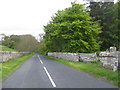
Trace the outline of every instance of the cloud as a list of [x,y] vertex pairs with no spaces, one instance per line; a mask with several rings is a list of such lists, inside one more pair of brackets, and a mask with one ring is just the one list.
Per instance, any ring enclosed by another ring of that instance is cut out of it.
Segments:
[[[15,34],[28,34],[37,35],[41,33],[44,33],[43,29],[43,25],[45,25],[51,20],[51,16],[59,10],[66,8],[70,6],[71,6],[71,2],[75,0],[0,0],[0,29],[0,33],[5,33],[6,35]],[[77,0],[80,1],[82,0]]]

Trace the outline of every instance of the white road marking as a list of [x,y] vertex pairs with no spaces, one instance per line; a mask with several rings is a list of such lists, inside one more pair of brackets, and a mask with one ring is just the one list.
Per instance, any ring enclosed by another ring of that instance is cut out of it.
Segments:
[[[44,65],[44,69],[47,75],[50,80],[51,84],[52,82],[53,87],[56,87],[56,85],[48,72],[48,71]],[[38,54],[38,58],[41,64],[43,64],[42,60],[40,58]]]
[[54,88],[55,86],[56,88],[56,85],[48,72],[45,66],[44,69],[46,73],[48,76],[48,77],[50,80]]
[[42,60],[40,58],[38,54],[38,57],[40,61],[41,64],[43,64]]

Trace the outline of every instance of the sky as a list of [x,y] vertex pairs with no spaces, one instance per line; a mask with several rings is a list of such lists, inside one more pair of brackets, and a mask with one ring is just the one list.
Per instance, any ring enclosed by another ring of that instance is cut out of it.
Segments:
[[[51,18],[54,14],[55,13],[59,10],[61,10],[71,6],[71,2],[76,1],[74,0],[0,0],[0,34],[3,33],[6,35],[10,35],[13,34],[17,35],[26,34],[32,34],[34,36],[38,36],[36,35],[44,33],[43,28],[43,26],[47,24],[51,19]],[[80,0],[75,0],[81,4],[82,4],[86,1]]]
[[[3,33],[7,35],[16,34],[18,35],[23,34],[31,34],[35,36],[37,36],[39,34],[44,33],[43,29],[43,25],[45,25],[51,20],[51,16],[52,16],[59,10],[61,10],[71,6],[71,2],[75,0],[0,0],[0,34]],[[84,2],[81,0],[77,0],[80,1],[81,1],[82,4]]]

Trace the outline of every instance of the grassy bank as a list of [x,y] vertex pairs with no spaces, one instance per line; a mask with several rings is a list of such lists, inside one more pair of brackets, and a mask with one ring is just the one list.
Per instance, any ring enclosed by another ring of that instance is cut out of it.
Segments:
[[15,50],[2,45],[0,45],[0,51],[15,51]]
[[66,60],[56,58],[49,56],[45,56],[51,59],[62,63],[69,66],[81,71],[85,72],[94,76],[98,78],[100,78],[106,80],[114,85],[118,86],[120,86],[120,85],[118,85],[118,72],[114,72],[110,70],[103,68],[99,66],[99,63],[93,63],[79,62],[68,61]]
[[28,54],[30,55],[27,55],[14,59],[7,62],[2,63],[2,78],[4,78],[14,71],[15,70],[27,59],[32,56],[32,54]]
[[2,79],[2,63],[0,63],[0,83]]

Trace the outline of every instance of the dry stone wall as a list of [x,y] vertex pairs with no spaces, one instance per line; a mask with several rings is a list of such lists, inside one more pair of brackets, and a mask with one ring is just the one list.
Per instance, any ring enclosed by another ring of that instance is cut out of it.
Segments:
[[48,52],[48,56],[54,56],[52,57],[60,58],[65,60],[76,61],[84,61],[82,60],[87,61],[95,61],[97,57],[96,53],[68,53],[54,52]]
[[118,51],[116,51],[116,47],[110,47],[110,49],[106,51],[102,52],[101,51],[98,57],[96,54],[97,53],[68,53],[54,52],[48,52],[48,56],[52,56],[58,58],[65,59],[63,60],[78,61],[87,61],[98,62],[96,61],[100,60],[102,66],[108,69],[110,69],[114,71],[117,71],[118,69],[118,65],[120,65],[120,60],[119,62],[120,58],[120,52]]
[[17,58],[24,55],[28,54],[28,52],[20,52],[8,51],[0,51],[0,62],[5,62],[10,60],[13,59]]
[[48,52],[48,56],[52,56],[57,58],[61,58],[61,59],[74,61],[79,61],[79,57],[77,53],[66,53],[54,52]]
[[120,52],[115,50],[117,49],[114,47],[110,47],[110,50],[108,50],[104,52],[100,52],[99,57],[103,67],[110,69],[114,70],[112,71],[117,71],[118,69],[118,65],[120,64],[118,64],[120,61]]

